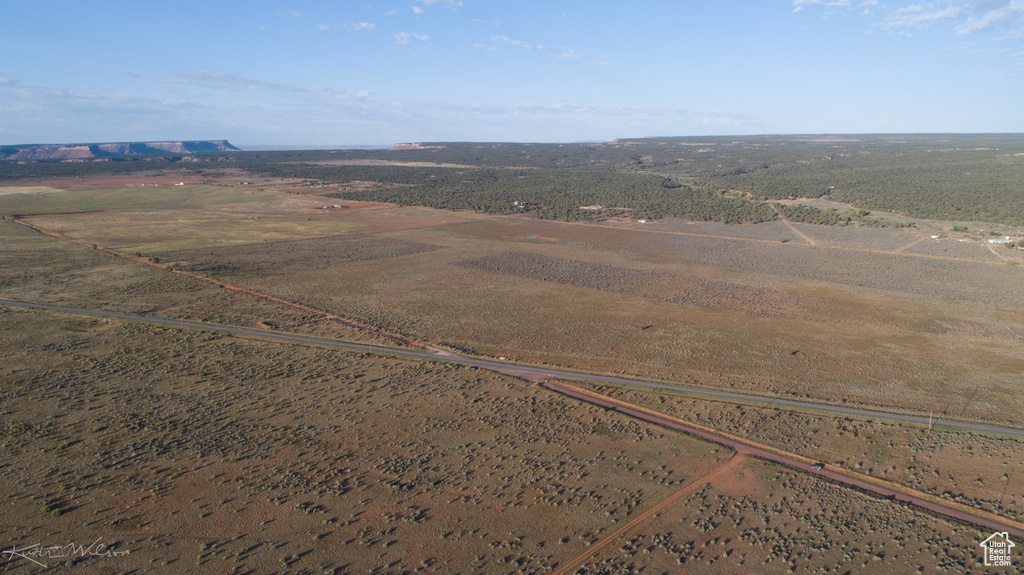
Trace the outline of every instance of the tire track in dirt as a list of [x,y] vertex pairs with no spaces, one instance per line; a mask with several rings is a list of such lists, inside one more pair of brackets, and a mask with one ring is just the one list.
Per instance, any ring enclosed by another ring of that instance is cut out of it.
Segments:
[[996,250],[990,245],[986,244],[986,247],[998,258],[1004,263],[1008,261],[1005,257],[996,252]]
[[782,213],[773,203],[771,206],[778,215],[781,221],[787,225],[794,233],[800,237],[812,247],[817,245],[815,241],[795,227]]
[[894,250],[893,251],[894,254],[898,253],[902,253],[906,250],[919,244],[929,238],[927,236],[923,236],[913,241]]
[[701,487],[712,482],[722,475],[736,469],[746,457],[746,452],[736,452],[732,457],[722,464],[705,474],[688,482],[685,486],[624,525],[593,545],[586,551],[552,572],[552,575],[566,575],[580,566],[586,561],[630,531],[658,514],[667,507]]
[[1024,538],[1024,523],[929,494],[890,481],[832,465],[815,468],[815,461],[804,456],[723,432],[569,384],[561,382],[557,384],[545,383],[542,387],[561,394],[668,428],[678,430],[759,458],[781,464],[796,470],[830,480],[836,484],[853,488],[865,493],[873,493],[894,502],[902,502],[931,512],[936,515],[999,531],[1006,531]]

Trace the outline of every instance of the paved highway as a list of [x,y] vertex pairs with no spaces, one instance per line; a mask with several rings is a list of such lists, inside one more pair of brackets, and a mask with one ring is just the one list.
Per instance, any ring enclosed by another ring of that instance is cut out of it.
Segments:
[[441,352],[408,348],[396,348],[357,343],[250,328],[236,327],[115,312],[0,299],[0,305],[26,309],[33,309],[115,319],[175,327],[219,332],[271,340],[329,347],[466,365],[496,371],[534,381],[539,381],[554,378],[655,389],[668,390],[705,398],[782,408],[800,409],[894,422],[905,422],[923,425],[932,425],[983,433],[1024,438],[1024,429],[1006,427],[990,424],[926,417],[775,397],[767,397],[746,393],[695,387],[682,384],[669,384],[562,369],[517,364],[512,362],[488,360],[461,356],[447,351]]

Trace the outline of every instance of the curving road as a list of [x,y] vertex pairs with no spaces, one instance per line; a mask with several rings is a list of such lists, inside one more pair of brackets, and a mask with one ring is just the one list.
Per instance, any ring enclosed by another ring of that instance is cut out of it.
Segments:
[[554,378],[673,391],[710,399],[768,406],[774,408],[788,408],[821,412],[894,422],[902,422],[958,429],[981,433],[1024,438],[1024,430],[990,424],[919,416],[775,397],[769,397],[746,393],[697,387],[683,384],[670,384],[563,369],[516,364],[511,362],[490,360],[462,356],[448,351],[422,350],[371,345],[251,328],[237,327],[116,312],[0,299],[0,305],[25,309],[33,309],[115,319],[182,328],[203,330],[247,336],[277,341],[314,345],[458,364],[491,370],[536,382]]

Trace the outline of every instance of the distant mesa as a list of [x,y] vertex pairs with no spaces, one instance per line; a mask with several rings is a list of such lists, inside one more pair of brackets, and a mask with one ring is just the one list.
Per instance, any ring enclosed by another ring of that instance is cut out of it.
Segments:
[[442,149],[446,147],[443,145],[426,145],[419,143],[395,143],[390,150],[394,151],[411,150],[434,149]]
[[66,160],[84,160],[122,156],[162,154],[192,154],[235,151],[241,150],[225,140],[211,140],[207,141],[171,141],[76,144],[0,146],[0,161],[43,161]]

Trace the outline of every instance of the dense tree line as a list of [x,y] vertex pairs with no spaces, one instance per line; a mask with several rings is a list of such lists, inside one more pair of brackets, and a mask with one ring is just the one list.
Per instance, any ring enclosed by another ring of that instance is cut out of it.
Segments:
[[[694,220],[734,223],[766,221],[777,217],[768,204],[725,196],[719,192],[690,186],[664,177],[607,170],[515,170],[501,169],[457,170],[437,170],[418,185],[332,193],[339,198],[387,202],[405,205],[421,205],[444,209],[465,209],[498,214],[528,214],[541,218],[573,221],[603,219],[612,214],[626,214],[635,218],[654,218],[672,216]],[[604,210],[584,209],[591,206],[603,206]]]
[[111,174],[126,174],[157,170],[173,171],[178,170],[194,170],[196,166],[190,163],[182,163],[180,157],[170,156],[152,156],[144,158],[132,157],[82,161],[46,161],[24,162],[0,162],[0,180],[9,180],[31,178],[39,179],[77,177]]
[[854,224],[870,227],[913,227],[914,223],[895,222],[880,220],[871,216],[867,210],[860,209],[841,211],[835,208],[821,209],[804,204],[786,204],[777,203],[773,204],[786,219],[793,222],[806,223],[821,225],[849,225]]
[[793,222],[817,224],[822,225],[834,225],[847,224],[853,219],[849,215],[841,214],[837,209],[822,210],[814,207],[801,204],[795,205],[774,204],[775,206],[786,219]]

